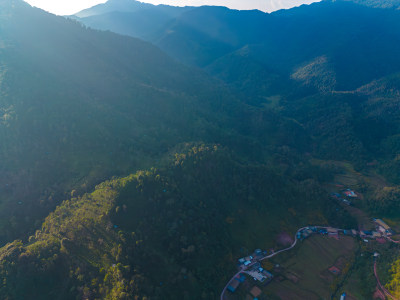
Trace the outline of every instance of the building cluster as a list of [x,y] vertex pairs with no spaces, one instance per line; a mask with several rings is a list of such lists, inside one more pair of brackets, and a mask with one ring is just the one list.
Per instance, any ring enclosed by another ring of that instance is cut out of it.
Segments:
[[246,267],[250,265],[251,263],[255,262],[264,257],[267,255],[267,251],[263,251],[260,249],[256,249],[253,254],[239,259],[238,262],[239,267],[245,266]]
[[[375,226],[375,231],[362,230],[358,231],[354,229],[346,230],[329,227],[309,226],[298,231],[296,236],[297,240],[303,240],[314,234],[318,234],[325,235],[339,239],[339,235],[342,235],[362,238],[366,242],[370,239],[381,240],[385,241],[385,238],[391,237],[394,233],[392,229],[381,219],[373,219]],[[259,262],[268,255],[268,252],[257,248],[251,255],[238,259],[238,266],[242,273],[233,278],[229,283],[227,289],[233,294],[242,282],[246,281],[246,277],[244,274],[249,276],[259,284],[268,284],[274,277],[271,273],[264,269]],[[257,296],[261,290],[255,286],[248,297],[256,297],[251,299],[257,299]],[[340,274],[340,269],[333,265],[328,271],[335,275]],[[346,190],[348,197],[358,197],[352,190]],[[347,295],[343,294],[340,299],[345,299]],[[340,194],[335,194],[333,195],[339,199]]]
[[376,226],[376,229],[380,234],[381,232],[382,236],[389,237],[393,235],[394,233],[393,231],[383,220],[379,219],[374,219],[374,222]]
[[[256,282],[264,285],[268,283],[273,279],[273,275],[269,272],[261,267],[259,261],[267,255],[267,251],[263,251],[260,249],[256,249],[251,255],[238,259],[238,267],[243,270],[243,273],[233,278],[229,283],[227,288],[230,292],[234,293],[237,289],[241,283],[242,283],[246,280],[246,276],[243,274],[246,274],[252,278]],[[251,299],[255,299],[261,290],[254,286],[250,293],[250,294],[256,297]]]
[[253,261],[254,257],[250,255],[251,256],[243,257],[245,258],[240,258],[238,261],[240,266],[246,266],[250,265]]
[[355,198],[359,197],[358,196],[355,191],[354,191],[350,189],[346,189],[346,190],[342,192],[346,197]]
[[356,236],[358,235],[358,231],[354,229],[350,229],[352,230],[343,230],[343,234],[347,236],[357,237]]
[[339,193],[331,193],[331,196],[332,198],[342,202],[344,204],[348,206],[350,206],[353,204],[351,200],[350,199],[358,198],[358,196],[356,192],[350,189],[345,189],[347,190],[343,190],[341,194]]
[[384,238],[390,238],[394,233],[393,231],[383,220],[379,219],[373,219],[373,220],[375,224],[375,231],[363,230],[362,229],[359,233],[360,238],[361,238],[366,242],[368,242],[368,238],[373,239],[380,240],[384,240]]
[[387,238],[394,234],[393,230],[383,221],[380,219],[374,219],[376,226],[376,231],[364,230],[358,231],[354,229],[346,230],[339,229],[330,227],[307,227],[298,232],[296,237],[299,241],[306,239],[314,233],[324,235],[338,239],[340,235],[356,237],[358,236],[366,242],[368,242],[368,239],[378,239],[376,240]]
[[265,270],[261,267],[260,263],[255,263],[250,269],[245,272],[247,274],[251,276],[254,280],[259,282],[265,284],[269,283],[273,278],[273,275],[266,270]]
[[330,227],[325,227],[321,228],[321,227],[310,226],[303,229],[297,233],[297,239],[299,240],[303,240],[315,233],[332,237],[339,239],[339,234],[341,234],[353,236],[357,236],[357,233],[358,234],[356,230],[342,230]]
[[297,232],[297,236],[296,236],[298,240],[303,240],[307,238],[313,234],[318,232],[318,229],[315,227],[307,227],[302,230]]

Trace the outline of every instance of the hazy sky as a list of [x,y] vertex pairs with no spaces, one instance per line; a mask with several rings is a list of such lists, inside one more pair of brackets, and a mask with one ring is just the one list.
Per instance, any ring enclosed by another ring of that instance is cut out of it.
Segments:
[[[280,9],[316,2],[318,0],[143,0],[142,2],[157,4],[168,4],[176,6],[183,6],[187,5],[191,6],[210,5],[214,5],[225,6],[236,9],[257,9],[269,12]],[[85,8],[87,8],[97,4],[106,2],[106,0],[24,0],[34,6],[38,7],[56,14],[65,15],[75,13]]]

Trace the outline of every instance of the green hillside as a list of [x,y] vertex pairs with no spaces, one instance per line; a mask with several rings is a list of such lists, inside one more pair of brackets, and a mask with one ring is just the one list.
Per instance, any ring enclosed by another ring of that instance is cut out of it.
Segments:
[[[30,296],[36,299],[69,299],[80,297],[115,299],[144,299],[146,295],[151,299],[215,299],[228,277],[234,271],[235,257],[255,247],[274,247],[276,234],[284,231],[293,233],[300,224],[336,222],[351,226],[351,218],[339,214],[332,205],[327,203],[319,184],[313,177],[280,175],[270,166],[244,164],[228,151],[215,146],[197,145],[177,155],[164,167],[136,173],[125,178],[111,180],[98,185],[94,192],[65,201],[47,217],[40,230],[30,237],[28,244],[17,241],[7,245],[0,250],[0,275],[3,282],[0,291],[1,298],[24,299]],[[304,171],[311,167],[303,166]]]
[[1,33],[0,63],[1,67],[0,129],[0,217],[0,242],[4,244],[18,238],[25,238],[40,226],[42,219],[74,190],[79,194],[91,191],[95,185],[113,176],[125,176],[139,169],[146,169],[160,164],[167,154],[187,142],[218,143],[236,152],[239,157],[254,162],[271,161],[280,147],[287,146],[294,156],[310,149],[309,139],[300,124],[269,109],[256,109],[246,104],[241,95],[236,93],[220,81],[211,77],[204,72],[178,63],[149,43],[111,33],[88,29],[74,21],[55,16],[33,8],[21,1],[1,1],[0,29]]
[[[270,14],[254,11],[236,11],[221,7],[177,8],[151,5],[126,0],[113,0],[78,14],[79,21],[55,16],[30,6],[19,0],[0,0],[0,281],[0,299],[216,299],[235,271],[236,260],[256,249],[282,248],[278,236],[292,236],[299,227],[313,224],[357,229],[356,219],[370,224],[372,216],[387,219],[394,228],[399,225],[400,196],[400,117],[398,108],[400,91],[400,35],[399,12],[391,5],[376,9],[373,0],[361,6],[357,1],[326,1]],[[386,284],[394,294],[398,295],[398,254],[391,243],[381,269]],[[360,196],[349,209],[328,197],[332,186],[355,186]],[[352,280],[362,273],[372,281],[365,258],[360,260]],[[85,25],[143,38],[148,41],[89,28]],[[330,283],[320,281],[321,291]],[[320,263],[319,270],[326,269],[325,263]],[[362,250],[370,256],[373,249]]]
[[229,91],[203,73],[184,66],[174,61],[154,46],[139,40],[84,28],[80,24],[32,8],[21,1],[2,1],[0,18],[1,44],[0,52],[1,78],[0,121],[0,192],[0,241],[4,243],[20,236],[40,224],[40,220],[74,189],[79,193],[89,191],[98,183],[112,176],[126,175],[140,168],[150,167],[172,148],[183,142],[193,141],[243,143],[235,132],[242,130],[234,117],[248,111]]

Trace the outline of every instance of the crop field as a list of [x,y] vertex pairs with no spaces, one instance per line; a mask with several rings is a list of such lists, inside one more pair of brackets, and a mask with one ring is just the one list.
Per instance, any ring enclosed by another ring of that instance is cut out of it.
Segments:
[[[325,236],[313,236],[308,239],[300,243],[300,245],[294,249],[277,257],[271,261],[275,265],[274,274],[276,275],[274,280],[264,288],[264,293],[273,299],[328,299],[334,290],[339,279],[344,270],[348,267],[358,247],[356,240],[350,237],[345,237],[341,236],[339,240]],[[341,271],[336,276],[328,269],[334,266]]]

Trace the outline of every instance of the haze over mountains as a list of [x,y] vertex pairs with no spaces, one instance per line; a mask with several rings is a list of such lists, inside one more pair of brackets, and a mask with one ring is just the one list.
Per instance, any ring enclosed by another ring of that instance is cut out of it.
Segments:
[[[177,0],[168,0],[164,1],[156,0],[148,0],[144,2],[138,1],[143,7],[151,5],[157,5],[177,7],[189,7],[212,6],[219,6],[227,7],[231,9],[242,10],[258,10],[266,12],[270,12],[282,9],[286,9],[306,4],[308,4],[319,1],[313,0],[268,0],[264,1],[256,0],[249,0],[245,2],[236,0],[187,0],[183,1]],[[105,12],[118,11],[130,11],[134,10],[134,6],[131,1],[125,2],[123,5],[123,1],[108,1],[108,2],[93,6],[93,7],[83,10],[79,13],[82,17],[91,15],[95,11],[99,12],[101,11]]]
[[[396,71],[398,64],[398,35],[398,12],[394,10],[382,10],[363,7],[349,1],[325,1],[307,6],[266,14],[259,11],[236,11],[221,7],[180,8],[165,6],[152,6],[133,1],[121,2],[115,0],[77,14],[83,23],[91,27],[143,38],[155,44],[172,56],[185,63],[212,68],[212,64],[218,60],[229,59],[234,55],[254,60],[271,71],[287,76],[296,71],[296,68],[310,64],[322,56],[326,57],[327,64],[319,67],[325,68],[329,65],[332,70],[326,70],[330,74],[338,74],[338,80],[333,88],[340,90],[354,89],[375,79]],[[153,22],[143,22],[140,16]],[[162,14],[164,18],[156,17],[155,13]],[[398,2],[389,2],[393,7]],[[118,5],[128,8],[122,10]],[[364,71],[359,74],[360,67]],[[380,59],[386,59],[381,64]]]
[[[163,21],[158,25],[143,28],[134,25],[135,15],[118,16],[118,11],[95,15],[79,20],[89,26],[110,30],[124,34],[145,38],[185,64],[201,67],[211,75],[221,79],[238,93],[242,95],[246,102],[255,105],[271,105],[269,99],[280,99],[289,103],[284,104],[285,110],[292,117],[292,109],[297,110],[298,106],[294,103],[308,94],[322,94],[324,99],[332,103],[336,112],[330,111],[325,103],[321,109],[332,118],[341,118],[347,122],[345,131],[354,138],[339,141],[337,134],[339,128],[334,129],[331,138],[337,140],[336,145],[324,145],[323,154],[333,152],[343,158],[353,155],[358,159],[380,157],[376,152],[385,148],[380,143],[397,130],[395,125],[389,121],[388,116],[370,112],[378,108],[373,103],[386,104],[379,108],[395,105],[392,98],[383,101],[382,94],[375,94],[379,90],[385,90],[386,84],[398,77],[399,65],[400,35],[398,1],[382,1],[378,7],[376,2],[370,1],[357,2],[349,1],[324,1],[310,5],[268,14],[257,11],[236,11],[221,7],[206,7],[194,8],[184,11],[179,8],[167,7],[180,13],[167,22]],[[364,125],[374,123],[368,136],[359,131]],[[147,14],[160,10],[162,6],[147,7],[141,10]],[[319,107],[324,101],[314,99],[305,101]],[[344,144],[355,151],[336,151]],[[348,105],[350,110],[350,115],[345,114]],[[338,126],[338,122],[332,122],[332,126]],[[316,132],[309,132],[315,138]],[[394,89],[398,88],[390,84]],[[309,128],[313,131],[317,128]]]
[[[235,98],[228,93],[213,88],[214,84],[208,77],[176,63],[155,47],[139,40],[123,38],[114,34],[97,32],[85,29],[78,24],[31,8],[20,1],[2,3],[2,128],[2,142],[1,146],[4,199],[18,199],[26,205],[56,205],[51,201],[60,190],[59,186],[66,186],[75,181],[74,186],[90,186],[94,183],[88,178],[105,178],[127,172],[135,165],[142,167],[153,154],[167,151],[174,144],[189,140],[182,131],[193,137],[202,131],[201,119],[212,117],[209,108],[213,107],[218,110],[228,96],[230,103]],[[21,208],[15,201],[12,214],[5,210],[1,211],[6,215],[17,215]],[[15,229],[3,219],[6,233]],[[190,130],[189,120],[198,119],[198,124]],[[224,119],[222,110],[212,128]],[[205,94],[194,95],[189,90],[202,90]],[[161,148],[146,145],[156,140]],[[18,227],[25,219],[25,215],[22,220],[18,220]],[[29,202],[34,197],[42,200]],[[32,218],[37,209],[32,207]]]
[[[397,219],[400,207],[400,167],[398,157],[400,149],[400,75],[400,13],[397,2],[326,1],[270,14],[257,11],[236,11],[221,7],[187,7],[155,6],[130,0],[112,0],[67,18],[58,17],[34,8],[19,0],[0,0],[0,241],[4,247],[0,249],[0,298],[9,299],[217,299],[243,249],[277,247],[276,235],[283,231],[291,233],[307,223],[355,228],[356,220],[328,198],[323,187],[342,171],[333,161],[343,161],[361,173],[383,176],[390,187],[364,185],[360,208],[377,215]],[[364,297],[370,298],[374,284],[365,279]],[[395,272],[390,275],[393,293],[400,293]]]

